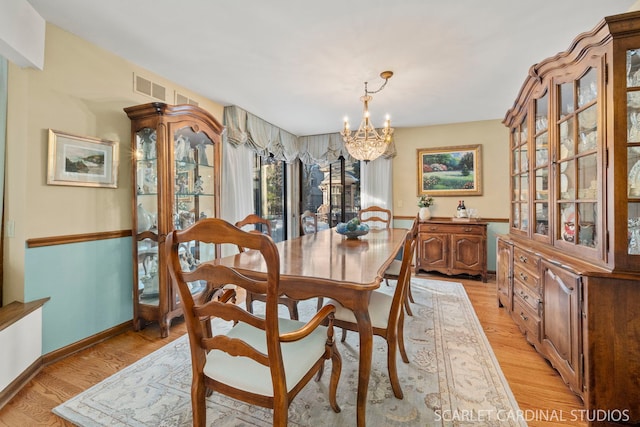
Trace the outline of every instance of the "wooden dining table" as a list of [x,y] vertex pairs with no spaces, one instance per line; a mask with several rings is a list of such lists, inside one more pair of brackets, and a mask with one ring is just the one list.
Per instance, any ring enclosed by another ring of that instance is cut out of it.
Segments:
[[[357,426],[362,427],[366,426],[366,401],[372,360],[373,334],[368,308],[371,292],[379,287],[385,271],[401,248],[408,229],[390,228],[388,229],[373,229],[366,235],[354,240],[348,240],[333,229],[326,230],[277,243],[280,256],[280,290],[290,298],[301,300],[317,297],[332,298],[353,311],[358,325],[360,341],[359,373],[357,397]],[[265,278],[266,268],[261,256],[254,250],[222,258],[217,262],[234,268],[250,277]]]

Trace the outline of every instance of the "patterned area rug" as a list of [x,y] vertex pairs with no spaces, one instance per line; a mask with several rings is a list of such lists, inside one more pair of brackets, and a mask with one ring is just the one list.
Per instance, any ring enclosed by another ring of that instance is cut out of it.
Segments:
[[[526,426],[462,285],[458,283],[412,278],[412,291],[416,303],[412,305],[414,316],[405,318],[405,342],[411,363],[398,362],[398,372],[405,398],[399,401],[393,395],[386,369],[386,343],[380,337],[374,337],[373,362],[368,394],[367,426]],[[55,408],[54,413],[79,426],[191,426],[190,386],[191,374],[188,340],[183,336]],[[342,409],[340,414],[333,413],[328,403],[328,367],[320,382],[311,381],[294,400],[289,411],[289,426],[355,426],[355,409],[358,372],[358,338],[356,333],[349,332],[345,343],[338,343],[343,360],[343,368],[338,391],[338,402]],[[207,421],[210,426],[272,426],[271,411],[214,394],[208,400]],[[315,299],[299,303],[300,317],[304,319],[315,311]],[[393,292],[393,286],[380,286],[383,292]]]

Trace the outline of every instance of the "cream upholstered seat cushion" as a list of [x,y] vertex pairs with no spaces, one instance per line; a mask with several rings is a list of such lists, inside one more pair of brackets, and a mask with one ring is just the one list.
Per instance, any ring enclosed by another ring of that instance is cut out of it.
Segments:
[[[372,327],[377,328],[386,329],[388,324],[388,319],[393,299],[393,297],[384,293],[376,291],[372,291],[368,309],[371,321]],[[340,320],[356,324],[357,322],[355,317],[352,311],[344,307],[338,302],[334,300],[331,300],[327,303],[336,306],[335,319]]]
[[[273,389],[270,370],[267,366],[262,365],[247,357],[235,357],[218,350],[213,350],[209,352],[203,371],[205,375],[215,380],[230,386],[266,396],[273,396]],[[309,370],[325,351],[325,346],[327,338],[327,327],[320,326],[306,338],[290,343],[282,343],[281,346],[286,378],[287,390],[291,390]],[[243,340],[266,354],[265,332],[244,323],[239,323],[226,334],[229,338],[239,338]],[[290,332],[303,327],[306,323],[288,319],[280,318],[279,323],[280,333]]]

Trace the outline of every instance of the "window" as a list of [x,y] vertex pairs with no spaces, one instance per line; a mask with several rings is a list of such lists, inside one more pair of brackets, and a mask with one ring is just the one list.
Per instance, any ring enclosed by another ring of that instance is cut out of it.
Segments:
[[265,159],[256,154],[254,158],[253,185],[255,213],[260,216],[271,221],[272,233],[273,240],[277,242],[287,239],[286,208],[286,197],[285,195],[286,185],[285,162],[276,160],[271,157]]
[[320,229],[323,223],[332,228],[339,222],[345,222],[356,216],[360,208],[360,162],[348,163],[342,158],[326,166],[302,164],[300,177],[301,199],[300,212],[308,210],[317,214]]

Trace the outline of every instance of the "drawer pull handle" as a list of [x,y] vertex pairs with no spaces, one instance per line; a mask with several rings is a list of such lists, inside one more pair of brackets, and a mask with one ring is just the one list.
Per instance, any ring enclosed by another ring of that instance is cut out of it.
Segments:
[[526,294],[522,291],[520,291],[520,296],[525,300],[527,300],[528,299],[528,295]]
[[474,229],[470,228],[465,228],[464,231],[466,232],[470,232]]
[[526,256],[521,255],[520,254],[519,259],[522,263],[527,263],[528,259]]
[[528,317],[524,315],[523,311],[522,313],[521,311],[520,316],[523,319],[521,320],[527,321],[528,319]]
[[430,231],[437,231],[437,227],[430,227],[430,229],[429,227]]
[[528,280],[528,276],[524,274],[521,272],[519,272],[519,275],[520,279],[526,282]]

